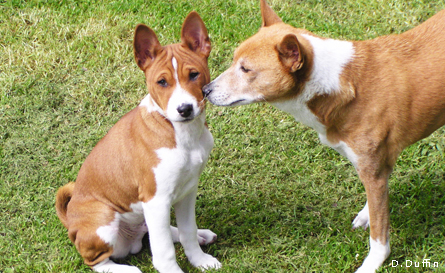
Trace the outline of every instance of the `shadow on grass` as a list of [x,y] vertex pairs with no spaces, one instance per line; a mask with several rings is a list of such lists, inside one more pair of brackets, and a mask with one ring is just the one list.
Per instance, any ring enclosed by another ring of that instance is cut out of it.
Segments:
[[[217,197],[209,192],[199,196],[197,204],[197,221],[200,228],[210,228],[218,234],[219,238],[216,244],[204,247],[204,251],[216,257],[228,266],[221,272],[261,272],[262,267],[277,270],[273,272],[290,272],[298,268],[300,272],[312,272],[311,268],[324,268],[330,272],[353,272],[361,263],[367,252],[369,229],[365,232],[361,230],[351,231],[351,221],[361,207],[351,205],[357,202],[357,196],[349,196],[345,188],[345,199],[337,201],[338,195],[328,198],[293,188],[275,181],[275,185],[267,191],[263,191],[260,182],[258,188],[253,189],[240,184],[238,189],[232,189]],[[394,178],[390,186],[391,212],[391,237],[392,253],[380,272],[400,272],[390,267],[391,260],[412,260],[421,261],[425,256],[439,262],[443,269],[444,231],[445,221],[445,169],[432,172],[421,172],[415,169],[407,172],[395,183]],[[152,269],[148,237],[143,238],[143,251],[118,262],[126,263],[143,264]],[[200,272],[188,263],[181,246],[176,244],[179,265],[187,272]]]
[[[391,218],[393,233],[397,240],[397,244],[405,246],[422,245],[427,249],[431,251],[437,251],[440,249],[432,249],[433,245],[441,247],[444,251],[444,234],[443,229],[445,225],[445,170],[437,170],[432,172],[413,170],[407,173],[404,177],[392,185],[393,189],[390,194],[391,202]],[[396,248],[393,252],[393,256],[402,255]]]

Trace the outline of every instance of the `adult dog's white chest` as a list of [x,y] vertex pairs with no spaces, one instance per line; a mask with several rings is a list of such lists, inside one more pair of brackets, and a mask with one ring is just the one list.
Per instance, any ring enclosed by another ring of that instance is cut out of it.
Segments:
[[313,48],[314,54],[314,68],[310,79],[307,83],[300,96],[286,101],[275,102],[271,103],[278,108],[292,115],[298,121],[314,129],[318,132],[321,143],[331,147],[350,160],[357,169],[357,156],[345,142],[341,141],[337,143],[331,143],[327,137],[326,127],[320,122],[318,118],[309,108],[307,104],[311,99],[318,95],[328,95],[332,93],[339,92],[340,88],[340,76],[344,67],[349,61],[353,59],[354,53],[354,49],[351,42],[328,39],[324,40],[310,35],[303,35],[310,43]]

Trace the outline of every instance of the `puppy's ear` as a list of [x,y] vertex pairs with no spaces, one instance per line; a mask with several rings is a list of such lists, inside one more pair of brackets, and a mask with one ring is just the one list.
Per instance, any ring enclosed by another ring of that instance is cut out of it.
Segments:
[[162,47],[160,44],[154,31],[145,25],[140,24],[135,28],[134,42],[133,40],[134,52],[135,60],[140,69],[144,71],[147,69],[154,60],[159,52],[162,51]]
[[302,67],[303,63],[303,59],[301,55],[300,45],[297,37],[293,34],[287,34],[283,39],[276,47],[279,53],[279,56],[281,61],[285,67],[289,68],[290,72],[292,73],[298,70]]
[[265,0],[260,0],[261,11],[262,19],[262,27],[266,27],[272,25],[276,23],[282,22],[281,18],[278,16],[266,2]]
[[186,18],[183,24],[181,34],[181,39],[182,43],[190,49],[198,54],[208,58],[210,54],[211,48],[211,44],[209,36],[206,28],[204,23],[197,12],[193,11],[192,10]]

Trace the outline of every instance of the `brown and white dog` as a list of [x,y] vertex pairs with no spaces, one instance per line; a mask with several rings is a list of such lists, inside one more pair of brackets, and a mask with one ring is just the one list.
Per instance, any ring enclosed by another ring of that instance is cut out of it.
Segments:
[[[81,167],[76,182],[67,184],[59,189],[56,199],[57,214],[68,231],[69,237],[87,264],[96,272],[141,272],[137,267],[116,264],[109,258],[118,258],[141,251],[143,235],[148,231],[154,266],[159,272],[171,273],[182,272],[176,261],[174,243],[180,241],[191,264],[202,269],[222,267],[218,260],[203,252],[199,245],[213,243],[217,236],[209,230],[197,230],[195,218],[195,203],[199,178],[213,146],[213,139],[205,121],[205,102],[201,88],[210,81],[207,59],[212,49],[205,25],[196,12],[191,12],[184,21],[181,36],[182,43],[162,47],[153,31],[145,25],[137,25],[134,38],[134,53],[137,64],[144,72],[149,93],[138,106],[127,114],[112,127],[108,133],[94,148]],[[175,209],[178,228],[170,227],[170,211],[172,205]]]
[[333,148],[350,160],[355,167],[366,190],[367,202],[353,222],[353,228],[370,226],[370,252],[357,272],[374,272],[390,254],[389,229],[388,180],[398,156],[404,148],[429,135],[445,123],[445,10],[439,13],[419,26],[402,34],[386,36],[366,41],[343,41],[321,38],[306,30],[298,29],[284,23],[265,1],[261,0],[262,26],[258,33],[246,40],[236,49],[232,66],[203,89],[206,96],[211,103],[222,106],[232,106],[265,101],[291,114],[299,121],[317,130],[321,142]]

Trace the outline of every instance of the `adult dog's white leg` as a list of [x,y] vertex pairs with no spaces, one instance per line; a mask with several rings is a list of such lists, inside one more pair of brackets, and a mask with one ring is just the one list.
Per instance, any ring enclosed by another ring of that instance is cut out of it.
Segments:
[[[361,266],[357,271],[359,273],[374,273],[383,263],[390,253],[389,234],[389,204],[388,177],[392,170],[392,168],[384,166],[376,170],[374,167],[378,164],[368,164],[358,173],[365,187],[367,196],[367,204],[364,209],[368,208],[368,213],[370,229],[370,250],[368,255]],[[366,217],[366,209],[364,213]]]
[[353,229],[360,228],[358,227],[363,227],[365,230],[369,225],[369,212],[368,203],[367,201],[364,207],[357,215],[353,222]]
[[147,224],[151,249],[153,258],[153,266],[161,273],[183,273],[176,261],[175,249],[173,243],[170,227],[170,211],[171,205],[170,200],[160,197],[155,197],[148,202],[143,204],[144,216]]
[[[180,241],[184,248],[187,257],[192,265],[205,269],[212,268],[220,268],[221,266],[220,262],[215,258],[210,255],[203,252],[199,245],[198,238],[199,234],[198,233],[195,216],[195,208],[197,187],[192,192],[174,206],[178,227]],[[213,232],[209,231],[200,231],[206,234],[210,232],[213,239]]]
[[362,265],[356,272],[357,273],[373,273],[376,271],[389,255],[390,252],[389,239],[387,241],[384,246],[379,240],[375,240],[370,237],[370,251],[368,255],[364,261]]

